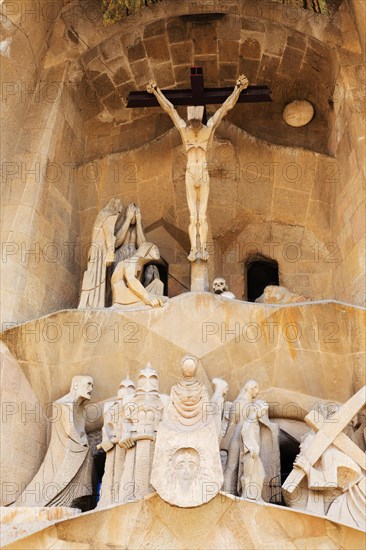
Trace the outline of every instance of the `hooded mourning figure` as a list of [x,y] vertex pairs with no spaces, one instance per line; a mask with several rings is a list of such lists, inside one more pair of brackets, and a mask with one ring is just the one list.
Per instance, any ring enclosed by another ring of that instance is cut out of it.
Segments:
[[17,506],[40,507],[60,506],[71,507],[76,499],[92,494],[90,449],[85,431],[85,414],[84,409],[85,405],[90,398],[94,380],[88,376],[75,376],[72,380],[70,392],[66,395],[53,403],[51,438],[45,458],[38,472],[13,505]]

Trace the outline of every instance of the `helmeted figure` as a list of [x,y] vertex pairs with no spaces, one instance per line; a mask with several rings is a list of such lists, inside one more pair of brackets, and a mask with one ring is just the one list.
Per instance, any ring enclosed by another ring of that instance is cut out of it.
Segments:
[[116,400],[104,403],[104,424],[102,430],[102,441],[98,446],[98,450],[104,450],[106,454],[105,468],[102,482],[98,507],[102,507],[118,503],[119,501],[119,494],[120,482],[123,471],[126,450],[118,445],[124,430],[123,423],[126,422],[126,410],[127,404],[131,399],[135,392],[135,383],[128,377],[121,381]]
[[163,412],[168,400],[168,396],[159,393],[159,385],[157,371],[151,367],[151,363],[147,363],[146,367],[140,371],[135,394],[127,405],[124,425],[119,444],[126,452],[123,471],[119,491],[119,502],[126,502],[142,498],[153,491],[150,482],[150,474],[155,445],[156,434],[159,423],[163,416]]

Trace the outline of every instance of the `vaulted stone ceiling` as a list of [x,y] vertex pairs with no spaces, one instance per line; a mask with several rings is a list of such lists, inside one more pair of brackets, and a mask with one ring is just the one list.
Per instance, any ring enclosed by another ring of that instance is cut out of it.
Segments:
[[[203,14],[192,13],[192,4],[183,1],[169,11],[172,3],[144,10],[120,23],[104,27],[99,17],[85,17],[90,2],[83,0],[80,4],[84,10],[76,12],[65,11],[63,16],[69,48],[80,63],[74,82],[77,89],[79,105],[83,116],[87,140],[85,158],[90,159],[114,152],[136,148],[171,129],[171,120],[158,108],[126,109],[123,102],[131,90],[143,90],[149,79],[154,78],[162,89],[190,87],[189,70],[192,65],[203,65],[206,86],[232,86],[238,75],[245,72],[252,84],[268,84],[273,92],[273,103],[238,105],[227,119],[252,135],[277,144],[302,147],[324,153],[329,153],[328,142],[332,117],[334,86],[334,73],[332,47],[338,40],[336,28],[329,17],[310,15],[304,10],[282,13],[282,17],[260,17],[249,8],[236,14],[225,13]],[[295,99],[307,99],[313,103],[316,116],[308,126],[295,129],[286,125],[282,117],[283,106]]]

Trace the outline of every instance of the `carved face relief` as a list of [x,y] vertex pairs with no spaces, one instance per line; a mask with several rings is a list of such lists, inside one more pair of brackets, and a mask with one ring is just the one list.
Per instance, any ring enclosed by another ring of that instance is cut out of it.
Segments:
[[90,399],[93,387],[93,379],[90,377],[83,377],[80,382],[77,386],[76,390],[79,396],[85,399]]
[[192,483],[196,478],[198,474],[200,466],[200,458],[199,454],[195,449],[191,448],[182,448],[177,451],[173,457],[173,466],[178,483],[183,490],[189,489]]
[[244,388],[248,395],[251,399],[255,399],[257,396],[259,392],[258,382],[257,384],[257,382],[253,380],[249,380],[245,385]]
[[160,277],[158,269],[155,265],[150,265],[145,269],[144,278],[144,286],[147,286],[152,280],[156,279],[160,279]]
[[227,291],[227,287],[225,279],[221,277],[217,277],[213,282],[212,289],[215,294],[222,294],[226,289]]

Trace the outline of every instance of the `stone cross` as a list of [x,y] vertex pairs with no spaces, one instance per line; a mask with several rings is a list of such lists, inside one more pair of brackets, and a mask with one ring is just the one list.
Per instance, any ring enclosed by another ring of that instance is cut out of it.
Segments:
[[[366,454],[343,433],[344,429],[354,417],[366,404],[366,385],[353,396],[335,413],[326,419],[319,417],[317,411],[311,411],[305,418],[306,423],[317,432],[313,441],[305,453],[312,466],[317,462],[327,448],[332,444],[351,457],[366,472]],[[294,468],[281,487],[289,493],[293,492],[302,480],[305,474],[301,469]]]

